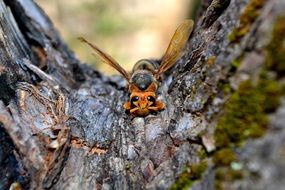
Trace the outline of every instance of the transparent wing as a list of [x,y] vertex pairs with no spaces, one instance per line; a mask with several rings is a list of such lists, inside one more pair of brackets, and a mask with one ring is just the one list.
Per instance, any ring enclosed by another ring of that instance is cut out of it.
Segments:
[[98,55],[101,60],[102,60],[109,65],[114,68],[126,78],[128,82],[130,80],[130,76],[128,72],[121,67],[118,62],[111,57],[111,56],[104,52],[99,48],[96,45],[92,44],[82,37],[79,37],[78,39],[83,42],[87,44],[95,51],[96,55]]
[[183,54],[183,51],[182,51],[193,29],[194,22],[191,20],[186,20],[177,28],[174,34],[166,51],[163,57],[159,68],[155,76],[158,78],[160,74],[161,74],[170,68],[180,59]]

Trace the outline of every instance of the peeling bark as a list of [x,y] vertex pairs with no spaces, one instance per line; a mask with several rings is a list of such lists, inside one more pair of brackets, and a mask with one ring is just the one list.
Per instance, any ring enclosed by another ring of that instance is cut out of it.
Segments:
[[[161,86],[159,96],[167,105],[166,109],[156,115],[150,115],[144,118],[132,117],[125,113],[122,106],[128,97],[126,83],[122,77],[107,77],[77,60],[62,40],[45,14],[32,0],[0,0],[0,47],[0,91],[0,169],[8,175],[0,175],[0,189],[8,189],[12,183],[18,183],[25,189],[168,189],[177,179],[185,166],[200,163],[199,151],[206,149],[209,153],[215,149],[213,139],[216,122],[230,94],[224,93],[219,84],[230,84],[232,94],[244,78],[253,78],[262,66],[265,56],[263,50],[271,37],[271,33],[276,17],[284,14],[285,0],[265,1],[258,16],[251,25],[248,33],[237,43],[230,43],[228,37],[239,23],[241,13],[249,1],[220,1],[214,0],[210,6],[196,22],[195,30],[189,40],[186,49],[186,53],[173,70],[172,75],[165,76],[165,81]],[[275,121],[269,123],[270,129],[264,137],[250,142],[244,152],[252,147],[262,152],[262,147],[269,141],[275,149],[270,152],[271,157],[279,167],[272,163],[267,166],[275,175],[284,176],[284,165],[277,150],[282,148],[285,132],[282,123],[284,116],[284,103],[278,110],[271,114]],[[215,167],[210,165],[201,179],[193,185],[192,189],[214,189],[215,177]],[[260,165],[260,171],[267,160],[252,153],[243,153],[240,158],[245,163],[255,159]],[[260,189],[268,187],[277,180],[266,177],[266,173],[262,173],[258,182]],[[246,178],[237,183],[233,183],[231,188],[236,189],[240,188],[249,189],[252,179]],[[243,56],[243,67],[233,71],[232,62]],[[275,184],[275,190],[284,186],[284,179]],[[279,140],[274,141],[275,135]],[[207,159],[211,159],[210,153]]]

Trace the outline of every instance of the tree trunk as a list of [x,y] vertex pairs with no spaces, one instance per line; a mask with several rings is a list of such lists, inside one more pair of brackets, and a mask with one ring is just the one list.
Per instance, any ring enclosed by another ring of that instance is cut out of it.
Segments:
[[[150,115],[144,118],[127,115],[122,106],[128,99],[127,83],[120,77],[107,77],[77,60],[62,40],[45,14],[32,0],[0,0],[1,47],[0,52],[0,167],[3,175],[0,176],[0,189],[16,188],[20,186],[24,189],[161,189],[188,187],[194,189],[282,189],[285,185],[284,155],[285,133],[285,104],[280,101],[284,95],[284,65],[285,5],[285,0],[231,0],[204,0],[204,5],[211,3],[207,10],[201,10],[202,16],[197,19],[195,29],[187,44],[186,53],[165,80],[160,89],[160,97],[166,104],[166,109],[156,115]],[[240,106],[235,105],[237,99],[242,101]],[[254,97],[244,101],[241,97]],[[227,121],[224,129],[222,121]],[[229,112],[233,108],[234,113]],[[239,126],[233,128],[227,126]]]

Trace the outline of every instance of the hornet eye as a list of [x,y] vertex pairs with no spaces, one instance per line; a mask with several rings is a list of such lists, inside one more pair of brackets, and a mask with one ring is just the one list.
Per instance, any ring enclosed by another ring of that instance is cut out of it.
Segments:
[[139,100],[139,97],[137,96],[135,96],[131,98],[131,102],[135,102]]
[[148,95],[147,100],[151,102],[155,102],[155,98],[151,96],[149,96]]

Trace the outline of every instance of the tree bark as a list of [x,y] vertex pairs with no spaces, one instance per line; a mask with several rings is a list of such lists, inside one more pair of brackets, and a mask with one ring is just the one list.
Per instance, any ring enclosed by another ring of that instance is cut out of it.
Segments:
[[[186,53],[173,69],[172,75],[167,75],[158,95],[167,105],[165,110],[155,115],[150,115],[144,118],[127,115],[122,106],[128,99],[127,83],[120,77],[107,77],[77,60],[62,40],[45,13],[31,0],[0,0],[0,38],[0,91],[0,169],[5,175],[0,176],[0,189],[7,189],[12,186],[20,185],[24,189],[167,189],[179,179],[186,166],[198,165],[204,159],[200,154],[201,150],[207,152],[207,168],[200,179],[195,181],[191,189],[215,189],[217,165],[211,161],[215,151],[214,132],[219,118],[229,97],[237,91],[240,83],[246,79],[254,81],[263,65],[266,57],[265,49],[271,38],[275,21],[279,16],[284,16],[285,0],[258,1],[263,5],[256,7],[258,14],[250,23],[247,33],[231,42],[228,37],[242,23],[241,16],[246,7],[255,0],[227,1],[213,0],[207,9],[202,11],[202,16],[197,19],[195,29],[187,44]],[[249,172],[255,171],[259,174],[257,179],[249,175],[237,181],[221,186],[236,189],[264,189],[268,188],[281,189],[285,184],[284,156],[285,132],[284,127],[285,103],[270,112],[270,120],[265,136],[248,141],[246,146],[240,149],[239,159]],[[228,84],[232,90],[226,94],[220,85]],[[239,68],[233,68],[233,61],[242,59]],[[269,72],[279,76],[278,81],[284,76],[273,70]],[[268,151],[266,159],[262,154],[264,150]],[[260,167],[252,169],[254,163]],[[256,186],[252,187],[253,181]],[[205,0],[205,4],[210,2]]]

